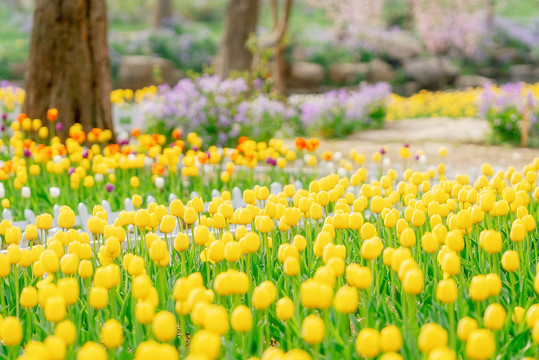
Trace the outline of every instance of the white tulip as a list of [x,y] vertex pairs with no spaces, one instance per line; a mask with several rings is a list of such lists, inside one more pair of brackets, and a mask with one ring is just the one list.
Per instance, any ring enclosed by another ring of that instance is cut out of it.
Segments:
[[383,162],[383,167],[387,168],[387,167],[391,166],[391,162],[392,163],[390,158],[386,157],[384,157]]
[[28,187],[23,187],[21,190],[21,194],[23,198],[30,198],[31,194],[31,189]]
[[345,168],[341,167],[340,167],[337,172],[340,178],[341,177],[345,177],[347,174],[347,172]]
[[94,177],[95,181],[99,183],[102,182],[103,182],[104,178],[103,174],[97,173],[99,174],[95,174]]
[[118,134],[117,139],[118,141],[122,141],[129,140],[130,136],[128,132],[124,131],[122,131]]
[[144,159],[144,167],[151,168],[153,164],[153,159],[151,157],[147,156]]
[[56,187],[50,187],[49,190],[50,196],[53,198],[58,198],[60,196],[60,192],[61,192],[60,188]]
[[164,186],[165,182],[163,178],[161,177],[157,177],[155,180],[155,184],[158,189],[162,189]]
[[334,153],[333,156],[334,161],[338,162],[339,161],[342,159],[342,153],[338,151]]

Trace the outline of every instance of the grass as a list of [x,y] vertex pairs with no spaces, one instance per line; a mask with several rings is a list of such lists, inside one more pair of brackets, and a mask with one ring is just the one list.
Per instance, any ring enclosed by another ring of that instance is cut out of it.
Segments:
[[27,56],[29,41],[29,34],[25,34],[21,29],[19,18],[15,27],[12,18],[13,15],[11,9],[5,4],[0,4],[0,64],[4,64],[4,66],[8,63],[13,62],[24,61]]
[[529,0],[504,0],[502,1],[497,1],[496,6],[496,13],[510,18],[519,19],[530,19],[539,17],[539,7],[537,1]]

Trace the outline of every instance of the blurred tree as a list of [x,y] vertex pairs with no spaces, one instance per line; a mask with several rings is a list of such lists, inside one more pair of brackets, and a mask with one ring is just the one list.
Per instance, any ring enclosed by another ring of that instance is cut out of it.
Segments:
[[223,78],[228,77],[231,71],[237,71],[250,70],[253,58],[251,51],[247,48],[246,43],[251,33],[255,33],[258,17],[259,0],[230,0],[228,4],[224,25],[223,35],[215,62],[215,70],[218,75]]
[[488,31],[491,36],[493,35],[494,27],[494,19],[496,11],[496,1],[494,0],[488,0],[487,11],[487,27]]
[[156,0],[155,2],[154,25],[154,27],[160,27],[164,25],[168,19],[172,18],[173,14],[173,7],[172,0]]
[[428,52],[435,56],[444,55],[450,55],[456,57],[474,57],[483,50],[487,33],[488,17],[488,4],[492,0],[417,0],[414,17],[416,25],[417,34],[424,44]]
[[46,122],[46,113],[49,108],[58,108],[58,121],[63,123],[65,132],[73,123],[80,122],[86,131],[96,127],[112,129],[113,125],[112,120],[110,94],[112,88],[111,83],[110,62],[107,41],[107,13],[105,0],[36,0],[29,53],[28,69],[26,81],[26,94],[23,110],[30,118],[39,118]]
[[488,36],[488,3],[492,0],[418,0],[414,16],[417,33],[429,53],[438,59],[439,67],[442,71],[439,80],[439,88],[444,88],[447,84],[442,57],[449,56],[460,59],[465,58],[480,58],[489,47]]
[[[367,47],[371,50],[377,50],[380,39],[384,37],[388,32],[388,24],[384,16],[384,7],[390,7],[397,8],[398,1],[378,0],[308,0],[310,4],[323,9],[327,16],[333,23],[334,30],[340,42],[350,44],[355,47],[359,44]],[[409,9],[414,7],[416,0],[409,0],[407,5]]]
[[410,30],[414,29],[415,26],[414,21],[415,7],[416,9],[417,0],[408,0],[407,12],[407,16],[406,29]]
[[274,42],[273,65],[273,69],[272,74],[275,90],[281,94],[285,94],[287,89],[286,82],[286,72],[287,66],[284,54],[285,46],[284,41],[288,28],[289,21],[293,0],[284,0],[284,6],[280,11],[279,6],[279,0],[271,0],[271,5],[274,28]]

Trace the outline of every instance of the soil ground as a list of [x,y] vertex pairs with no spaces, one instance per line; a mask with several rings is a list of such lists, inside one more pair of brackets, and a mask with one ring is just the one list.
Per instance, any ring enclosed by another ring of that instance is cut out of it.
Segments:
[[407,119],[386,123],[384,129],[363,131],[340,140],[330,140],[322,141],[321,150],[339,151],[346,155],[350,149],[354,149],[365,154],[368,162],[372,153],[380,150],[384,144],[387,148],[387,155],[394,162],[403,162],[399,159],[398,152],[405,142],[409,144],[414,156],[418,150],[423,150],[427,156],[427,165],[437,165],[442,159],[438,154],[441,146],[445,146],[449,152],[443,161],[455,172],[466,172],[478,170],[482,163],[487,162],[498,168],[506,168],[512,165],[518,169],[529,163],[539,156],[539,149],[534,149],[505,146],[493,146],[483,144],[490,130],[488,123],[483,119],[463,118],[459,119],[441,118],[427,118],[423,119]]

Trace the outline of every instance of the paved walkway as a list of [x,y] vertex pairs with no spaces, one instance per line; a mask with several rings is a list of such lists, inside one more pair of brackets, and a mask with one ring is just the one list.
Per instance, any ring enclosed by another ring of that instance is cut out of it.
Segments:
[[442,161],[438,154],[439,147],[444,146],[448,149],[448,155],[443,161],[457,171],[467,171],[471,168],[479,168],[483,162],[489,162],[494,166],[507,167],[513,165],[518,169],[539,157],[539,149],[517,148],[506,146],[491,146],[482,144],[491,129],[485,120],[466,118],[459,119],[439,118],[430,118],[426,119],[410,119],[397,121],[386,124],[384,129],[363,131],[352,135],[345,139],[323,141],[321,147],[324,150],[340,151],[346,154],[351,149],[355,149],[365,154],[369,160],[372,153],[379,150],[383,144],[388,148],[388,156],[395,162],[401,161],[398,156],[398,149],[405,143],[409,144],[414,155],[418,150],[422,150],[427,154],[427,164],[435,165]]

